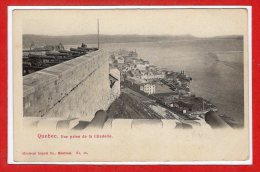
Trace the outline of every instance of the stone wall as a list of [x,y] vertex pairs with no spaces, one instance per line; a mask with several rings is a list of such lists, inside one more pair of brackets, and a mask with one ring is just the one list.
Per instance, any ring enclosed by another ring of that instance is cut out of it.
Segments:
[[120,71],[116,68],[112,67],[111,66],[109,71],[111,76],[117,79],[117,80],[111,89],[110,99],[113,100],[114,100],[119,97],[121,93],[120,90]]
[[56,117],[69,118],[92,119],[96,111],[101,110],[99,109],[106,110],[113,101],[111,98],[111,91],[109,77],[109,71],[108,56],[103,50],[98,50],[98,51],[76,58],[31,74],[27,75],[23,77],[23,97],[24,117]]

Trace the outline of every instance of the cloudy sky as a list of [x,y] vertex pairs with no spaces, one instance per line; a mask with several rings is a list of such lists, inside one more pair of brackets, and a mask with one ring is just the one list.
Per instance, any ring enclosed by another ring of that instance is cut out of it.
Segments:
[[24,34],[58,35],[73,35],[96,34],[97,30],[97,18],[100,22],[100,34],[129,34],[152,35],[154,34],[159,35],[184,35],[188,34],[200,37],[207,37],[223,35],[239,35],[247,33],[247,11],[244,9],[178,9],[142,10],[137,10],[14,10],[14,20],[19,20],[22,24],[22,29]]

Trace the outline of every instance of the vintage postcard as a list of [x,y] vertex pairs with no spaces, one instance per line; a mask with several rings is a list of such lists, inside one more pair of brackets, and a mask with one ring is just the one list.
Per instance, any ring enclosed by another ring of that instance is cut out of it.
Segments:
[[9,39],[11,43],[9,61],[11,65],[9,76],[12,82],[12,101],[10,118],[11,124],[11,134],[9,154],[9,163],[35,163],[124,164],[248,164],[252,163],[251,142],[251,100],[250,19],[251,9],[245,7],[185,8],[167,7],[78,7],[71,8],[59,7],[53,8],[49,7],[13,7],[9,12]]

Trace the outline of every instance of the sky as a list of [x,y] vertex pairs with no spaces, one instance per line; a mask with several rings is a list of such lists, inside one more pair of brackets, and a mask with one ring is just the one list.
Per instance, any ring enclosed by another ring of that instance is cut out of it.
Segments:
[[244,9],[174,9],[140,10],[134,9],[136,10],[15,10],[13,16],[13,20],[19,21],[22,26],[22,30],[23,34],[33,34],[57,36],[66,35],[78,35],[97,34],[97,19],[99,19],[100,27],[100,33],[112,35],[117,34],[127,34],[150,35],[191,35],[199,37],[208,37],[226,35],[242,35],[247,33],[247,11]]

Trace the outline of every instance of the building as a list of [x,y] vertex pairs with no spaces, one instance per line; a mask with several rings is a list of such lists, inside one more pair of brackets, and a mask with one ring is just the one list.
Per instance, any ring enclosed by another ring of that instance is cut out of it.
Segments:
[[145,61],[141,59],[139,59],[135,61],[135,65],[136,69],[142,70],[146,70],[149,66],[149,64],[150,66],[149,61]]
[[165,78],[165,77],[164,73],[159,71],[154,71],[151,70],[143,72],[141,78],[147,80],[157,79],[161,79]]
[[[64,45],[63,47],[62,43],[58,43],[60,44],[54,46],[54,49],[55,51],[64,50]],[[85,46],[87,45],[83,44],[81,44]]]
[[149,83],[146,81],[138,78],[132,77],[128,77],[124,82],[126,86],[138,92],[143,92],[147,94],[154,94],[155,92],[155,85],[151,83]]
[[173,100],[179,99],[179,94],[174,92],[170,92],[166,93],[157,93],[152,96],[155,97],[157,100],[166,105],[170,105],[169,106],[172,104]]
[[133,63],[134,65],[135,61],[135,60],[132,56],[126,55],[124,56],[123,56],[125,63]]
[[137,78],[142,79],[141,76],[142,76],[142,72],[141,71],[136,69],[137,70],[132,69],[130,72],[130,75],[133,77]]
[[142,70],[146,70],[146,65],[145,65],[141,63],[137,63],[136,65],[136,69]]
[[186,108],[188,112],[189,111],[192,112],[201,111],[205,109],[204,105],[204,101],[203,98],[199,97],[190,97],[188,98],[182,99],[175,102],[175,106],[181,108]]
[[118,63],[123,64],[125,61],[123,57],[118,57],[117,60]]
[[130,88],[135,91],[140,92],[140,86],[142,83],[137,81],[136,79],[131,79],[133,78],[128,76],[124,81],[124,85],[129,88]]
[[133,51],[130,51],[128,55],[132,57],[137,58],[138,57],[138,53],[135,51],[137,50]]
[[141,85],[140,86],[140,90],[148,94],[154,94],[155,92],[155,85],[150,83],[145,83]]

